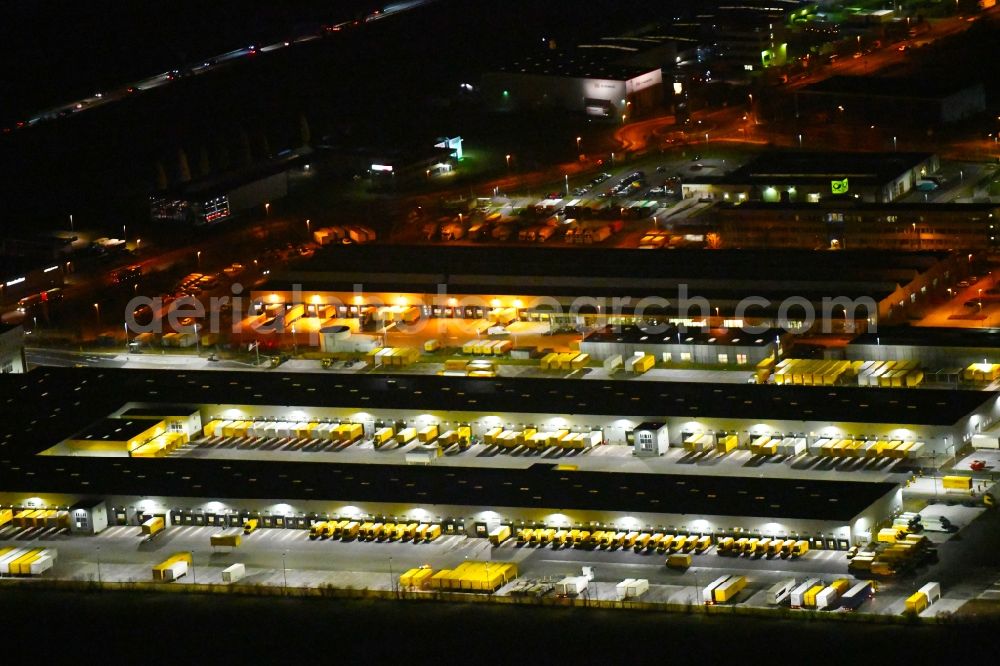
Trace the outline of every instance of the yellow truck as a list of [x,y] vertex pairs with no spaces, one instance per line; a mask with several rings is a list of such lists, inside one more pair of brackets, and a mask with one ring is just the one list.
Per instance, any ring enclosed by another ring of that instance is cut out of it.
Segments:
[[327,525],[327,521],[316,521],[310,527],[309,539],[315,540],[323,536]]
[[701,553],[706,551],[711,545],[712,541],[711,537],[707,535],[703,535],[697,539],[694,547],[697,553]]
[[0,509],[0,527],[2,527],[13,520],[13,509]]
[[356,521],[350,521],[341,529],[341,539],[346,540],[356,538],[360,529],[360,523]]
[[428,542],[432,541],[436,539],[441,536],[442,530],[441,525],[437,524],[432,524],[427,527],[424,533],[424,540]]
[[805,554],[809,549],[809,545],[808,541],[804,540],[798,540],[793,544],[791,552],[791,557],[799,557]]
[[394,436],[394,429],[391,427],[384,427],[377,430],[374,434],[373,439],[373,443],[376,448],[378,448],[391,441]]
[[187,574],[188,569],[193,562],[192,554],[189,552],[178,552],[152,568],[152,574],[153,580],[168,582],[175,580]]
[[923,592],[917,591],[905,600],[905,613],[910,614],[917,615],[928,607],[928,598]]
[[728,554],[733,550],[735,543],[735,539],[731,537],[724,537],[720,539],[717,545],[717,554],[722,555]]
[[244,534],[248,535],[254,532],[258,528],[259,522],[257,518],[252,518],[245,521],[243,528]]

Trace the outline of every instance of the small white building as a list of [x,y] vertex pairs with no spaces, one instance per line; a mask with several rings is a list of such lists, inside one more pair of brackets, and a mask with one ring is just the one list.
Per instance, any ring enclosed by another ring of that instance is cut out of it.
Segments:
[[638,456],[656,456],[665,454],[669,446],[669,429],[665,422],[656,422],[648,421],[639,424],[631,433],[634,450],[634,454]]
[[19,373],[24,373],[27,369],[24,350],[24,331],[22,325],[9,325],[0,323],[0,374]]

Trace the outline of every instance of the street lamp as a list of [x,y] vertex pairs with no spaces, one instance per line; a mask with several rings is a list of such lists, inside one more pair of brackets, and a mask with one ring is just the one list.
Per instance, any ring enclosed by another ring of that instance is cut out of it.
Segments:
[[98,333],[100,332],[101,324],[100,310],[99,303],[94,302],[93,307],[95,308]]
[[581,149],[581,141],[582,137],[578,136],[577,138],[576,136],[576,142],[577,152],[579,153]]
[[197,250],[196,254],[197,262],[197,266],[199,270],[201,266],[200,260],[202,252]]
[[507,169],[510,170],[511,162],[511,156],[510,154],[506,154],[505,156]]
[[568,174],[564,174],[565,182],[565,191],[567,198],[569,195],[569,189]]
[[102,582],[101,566],[100,553],[100,546],[97,546],[97,569],[98,583],[101,584]]
[[268,215],[269,215],[270,205],[270,203],[268,202],[264,204],[265,210],[265,214]]
[[282,552],[282,564],[283,586],[283,594],[287,594],[287,578],[286,559],[287,551]]
[[896,151],[897,147],[897,137],[893,135],[892,140],[893,144],[893,148],[894,152]]
[[389,572],[390,592],[396,592],[395,584],[395,580],[392,567],[392,559],[391,555],[388,559]]
[[305,223],[307,228],[307,234],[311,234],[311,221],[310,219],[306,219]]
[[800,132],[797,136],[800,150],[803,146],[803,137],[801,133]]

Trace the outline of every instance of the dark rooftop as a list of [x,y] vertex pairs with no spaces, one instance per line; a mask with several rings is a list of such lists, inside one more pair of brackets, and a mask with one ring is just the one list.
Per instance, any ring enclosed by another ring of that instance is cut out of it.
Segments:
[[718,182],[768,184],[775,185],[822,181],[847,178],[854,184],[884,185],[933,156],[928,153],[915,153],[893,152],[884,153],[838,152],[813,152],[776,151],[762,154],[748,163],[728,174],[718,178]]
[[298,284],[305,291],[341,290],[352,291],[358,283],[367,291],[437,294],[443,285],[448,295],[509,293],[557,296],[670,296],[682,284],[690,285],[690,295],[722,300],[753,294],[776,299],[791,295],[809,298],[867,295],[879,300],[947,257],[945,252],[896,253],[883,251],[719,250],[707,254],[701,250],[676,250],[666,253],[636,250],[476,247],[443,247],[386,245],[327,248],[300,269],[283,272],[253,290],[258,294],[289,289]]
[[925,100],[940,100],[959,92],[982,84],[978,82],[971,82],[937,77],[865,76],[852,76],[836,75],[810,85],[800,92],[810,93],[856,95],[878,97]]
[[128,409],[121,414],[121,418],[133,418],[142,419],[172,417],[187,417],[194,413],[200,411],[196,405],[157,405],[154,407],[137,407]]
[[981,349],[1000,350],[1000,328],[955,328],[941,327],[879,326],[877,332],[863,334],[850,341],[851,345],[888,345],[932,347],[977,348]]
[[370,465],[343,463],[273,462],[209,459],[175,459],[68,457],[41,456],[0,467],[0,488],[12,492],[223,498],[328,500],[443,505],[549,508],[559,510],[594,510],[688,514],[692,516],[732,515],[848,521],[894,488],[896,484],[771,478],[565,471],[543,462],[524,469],[436,466]]
[[[127,419],[104,418],[72,436],[73,440],[99,440],[121,442],[126,441],[149,429],[152,425],[149,420],[139,420],[135,421]],[[68,437],[72,433],[66,433]]]

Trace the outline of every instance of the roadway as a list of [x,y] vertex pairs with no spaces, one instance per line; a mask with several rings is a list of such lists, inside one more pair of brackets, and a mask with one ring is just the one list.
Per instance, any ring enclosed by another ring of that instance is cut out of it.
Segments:
[[[252,44],[210,57],[184,71],[174,69],[124,84],[106,91],[99,91],[90,96],[60,104],[40,111],[23,120],[17,121],[12,127],[3,127],[3,133],[29,128],[66,117],[98,109],[141,93],[157,89],[189,76],[199,76],[215,72],[234,63],[244,61],[262,54],[272,53],[321,39],[318,34],[310,34],[283,41],[262,45]],[[388,5],[384,10],[368,15],[362,22],[346,21],[323,27],[326,36],[373,22],[400,15],[423,7],[437,0],[408,0]]]

